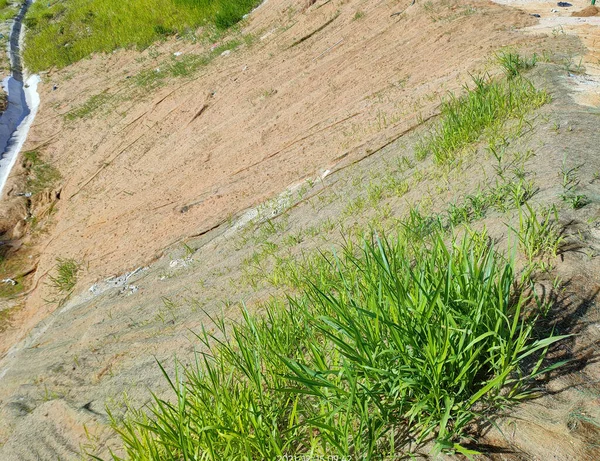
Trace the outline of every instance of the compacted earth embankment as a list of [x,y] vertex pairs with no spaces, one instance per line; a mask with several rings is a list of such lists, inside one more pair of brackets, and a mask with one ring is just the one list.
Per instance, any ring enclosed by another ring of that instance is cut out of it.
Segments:
[[[0,459],[76,459],[81,454],[138,459],[184,459],[198,455],[228,459],[267,459],[296,454],[377,459],[411,453],[421,456],[483,454],[497,459],[596,459],[600,410],[597,384],[599,207],[594,67],[588,31],[583,40],[569,30],[541,29],[532,12],[485,2],[408,3],[320,2],[303,5],[271,0],[252,12],[238,27],[200,40],[168,38],[141,51],[124,50],[98,55],[43,74],[40,110],[9,190],[34,192],[26,199],[7,192],[17,224],[4,235],[11,245],[2,269],[18,286],[6,284],[0,320]],[[137,411],[153,409],[149,423]],[[174,356],[181,361],[176,378]]]

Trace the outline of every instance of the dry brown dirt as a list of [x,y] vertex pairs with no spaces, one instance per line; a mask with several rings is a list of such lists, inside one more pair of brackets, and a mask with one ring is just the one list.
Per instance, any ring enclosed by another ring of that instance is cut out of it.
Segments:
[[597,6],[591,5],[581,10],[571,13],[571,16],[578,17],[589,17],[598,15],[600,11]]
[[[228,54],[217,57],[190,78],[173,78],[154,88],[135,86],[136,76],[143,71],[165,68],[172,59],[208,52],[212,44],[169,40],[141,53],[125,50],[84,60],[65,69],[45,74],[40,88],[42,104],[26,145],[58,168],[64,178],[55,189],[29,202],[15,195],[24,189],[26,168],[15,168],[0,210],[13,270],[28,271],[27,294],[1,303],[18,306],[8,329],[0,333],[0,459],[76,459],[81,444],[102,455],[116,440],[106,425],[105,403],[116,406],[124,390],[140,404],[148,398],[145,385],[159,392],[166,390],[154,357],[166,363],[176,354],[183,358],[195,348],[192,332],[208,322],[202,310],[235,318],[237,310],[225,301],[253,303],[269,296],[269,289],[249,283],[247,259],[253,258],[259,227],[240,228],[249,210],[291,187],[291,191],[260,209],[286,223],[278,241],[340,218],[348,202],[362,193],[373,178],[411,149],[425,120],[437,113],[440,95],[459,89],[472,71],[498,71],[489,62],[495,51],[509,44],[528,51],[544,50],[567,63],[549,64],[539,81],[557,95],[535,120],[536,131],[521,147],[537,150],[528,167],[541,188],[541,202],[551,202],[558,194],[558,176],[565,150],[575,150],[586,165],[582,180],[593,202],[564,226],[574,235],[578,224],[592,253],[600,250],[598,194],[594,173],[600,166],[592,154],[600,139],[585,136],[594,126],[598,105],[596,23],[566,21],[570,11],[548,14],[554,3],[499,5],[484,1],[406,2],[320,1],[308,6],[286,0],[269,0],[251,15],[242,32],[253,38]],[[587,358],[582,370],[565,371],[547,386],[556,393],[518,408],[524,424],[508,419],[486,433],[486,441],[498,448],[497,459],[596,459],[594,422],[600,413],[597,360],[592,358],[598,345],[597,260],[583,251],[564,256],[560,274],[571,283],[555,306],[564,317],[560,328],[586,323],[581,338],[568,344],[569,355]],[[485,159],[472,158],[473,166],[461,166],[445,180],[429,161],[414,168],[421,169],[426,180],[389,206],[397,216],[435,191],[434,206],[441,207],[475,188],[491,171]],[[54,295],[47,284],[57,258],[75,258],[83,267],[73,296],[62,305],[46,301]],[[305,239],[297,252],[316,248],[339,237],[339,227]],[[22,220],[29,213],[43,217],[43,226],[33,229]],[[573,73],[567,60],[580,58],[587,72]],[[487,223],[491,229],[504,225],[505,217],[495,217]],[[93,108],[74,120],[67,116],[87,105]],[[572,10],[581,10],[586,3],[576,1]],[[132,275],[105,280],[143,267]],[[297,199],[305,186],[307,196]]]

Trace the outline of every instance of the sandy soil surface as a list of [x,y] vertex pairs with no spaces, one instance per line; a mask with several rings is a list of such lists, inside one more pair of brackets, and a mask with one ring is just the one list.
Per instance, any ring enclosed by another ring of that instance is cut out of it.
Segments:
[[[432,8],[430,3],[388,2],[319,2],[307,8],[286,0],[270,0],[252,14],[244,32],[253,35],[254,41],[215,59],[192,79],[173,79],[154,89],[135,86],[138,73],[166,67],[173,59],[206,52],[211,45],[169,41],[144,52],[122,51],[85,60],[62,71],[45,74],[40,88],[42,104],[27,144],[59,168],[64,179],[58,187],[29,202],[15,195],[24,190],[24,167],[15,169],[0,215],[7,224],[29,214],[45,216],[45,228],[33,235],[24,228],[5,227],[24,271],[32,268],[29,295],[21,297],[10,328],[0,334],[0,459],[75,459],[82,445],[99,454],[116,441],[106,426],[105,404],[117,406],[124,390],[140,404],[147,399],[146,385],[159,392],[166,390],[154,358],[171,365],[174,353],[185,361],[196,345],[191,332],[207,322],[205,312],[235,317],[239,311],[228,301],[253,303],[269,297],[270,289],[250,283],[248,260],[254,256],[264,229],[257,225],[237,228],[237,217],[294,185],[300,186],[261,207],[260,214],[277,215],[283,227],[272,238],[279,243],[302,230],[304,237],[294,252],[308,251],[339,239],[340,227],[326,225],[344,215],[347,204],[365,191],[365,186],[410,152],[423,121],[436,113],[441,95],[461,87],[470,72],[492,69],[488,59],[503,45],[517,45],[530,51],[547,50],[554,64],[543,64],[538,80],[555,94],[554,102],[534,117],[535,131],[512,148],[537,152],[526,168],[540,187],[539,201],[553,202],[559,194],[558,177],[566,149],[577,153],[572,161],[586,164],[581,180],[592,203],[578,213],[565,214],[565,227],[574,235],[585,235],[585,250],[565,255],[558,274],[571,282],[555,309],[564,314],[561,329],[579,325],[583,334],[564,348],[571,357],[587,357],[582,370],[569,369],[547,386],[557,393],[519,408],[525,423],[507,420],[502,432],[488,431],[487,440],[499,447],[496,459],[595,459],[593,440],[598,431],[585,420],[599,417],[597,348],[599,315],[596,303],[599,244],[598,172],[595,95],[593,62],[596,26],[570,15],[586,6],[583,1],[559,14],[564,34],[530,14],[553,9],[552,3],[499,5],[488,2],[447,1]],[[448,180],[428,160],[414,167],[425,179],[406,195],[387,204],[395,217],[436,191],[433,207],[441,207],[473,190],[492,173],[483,156],[456,168]],[[73,297],[61,306],[43,301],[53,295],[47,285],[57,257],[77,259],[84,267]],[[388,208],[382,206],[348,218],[348,224]],[[500,229],[508,218],[496,215],[485,224]],[[589,75],[577,67],[580,53]],[[586,51],[572,35],[580,35]]]

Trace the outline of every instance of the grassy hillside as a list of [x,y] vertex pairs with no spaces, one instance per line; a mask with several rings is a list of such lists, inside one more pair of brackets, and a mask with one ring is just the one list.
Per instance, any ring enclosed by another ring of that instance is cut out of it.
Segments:
[[27,45],[24,52],[25,61],[28,68],[35,72],[53,66],[62,67],[79,60],[95,52],[109,52],[118,48],[131,47],[143,48],[157,40],[172,35],[190,35],[193,39],[195,29],[203,25],[223,30],[235,24],[258,3],[257,0],[135,0],[131,1],[105,0],[59,0],[52,2],[37,2],[33,4],[26,18],[27,34]]

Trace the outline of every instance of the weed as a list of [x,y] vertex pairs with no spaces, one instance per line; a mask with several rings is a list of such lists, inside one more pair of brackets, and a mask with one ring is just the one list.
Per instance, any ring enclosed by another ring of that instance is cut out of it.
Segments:
[[195,253],[197,251],[188,244],[184,242],[182,244],[185,254],[185,258],[186,260],[190,260],[193,256]]
[[562,25],[558,25],[560,26],[553,28],[552,33],[553,37],[557,37],[560,35],[566,35],[566,33],[563,28]]
[[380,202],[383,197],[384,192],[384,188],[380,181],[376,181],[374,182],[370,182],[368,186],[367,191],[368,199],[371,205],[376,205]]
[[548,92],[536,90],[532,83],[520,76],[502,81],[495,81],[487,77],[473,77],[474,88],[465,87],[466,93],[462,98],[451,94],[449,98],[442,103],[441,116],[441,121],[431,134],[423,138],[417,146],[415,152],[418,159],[425,158],[430,152],[438,163],[446,163],[452,161],[458,152],[477,140],[485,130],[496,131],[504,122],[510,118],[522,119],[529,111],[540,106],[549,101]]
[[55,268],[55,275],[49,275],[49,285],[55,289],[58,293],[65,294],[70,294],[76,285],[78,274],[81,269],[81,265],[73,259],[67,259],[57,258]]
[[448,207],[448,218],[449,222],[452,226],[456,226],[460,224],[470,222],[470,210],[468,205],[457,205],[451,202]]
[[61,178],[60,172],[52,165],[43,161],[38,151],[28,151],[23,154],[25,165],[29,172],[27,179],[26,186],[27,192],[28,192],[34,195],[38,193],[51,188],[54,187]]
[[[192,367],[177,366],[173,377],[159,364],[176,400],[172,403],[155,396],[149,414],[131,407],[123,422],[110,415],[115,429],[120,433],[129,459],[268,459],[300,453],[314,457],[332,455],[373,459],[412,449],[409,441],[435,440],[435,451],[473,453],[458,444],[470,424],[490,411],[525,397],[530,379],[546,371],[539,368],[548,347],[563,337],[531,338],[537,314],[521,315],[530,298],[515,285],[513,263],[504,259],[477,233],[447,244],[439,230],[425,239],[413,240],[413,230],[403,231],[394,239],[367,239],[359,247],[348,242],[339,255],[318,255],[300,276],[303,292],[295,298],[276,300],[265,306],[264,315],[256,318],[243,309],[241,322],[229,325],[221,318],[213,318],[215,334],[203,329],[198,338],[204,349]],[[532,366],[523,362],[537,356]]]
[[347,217],[351,216],[355,216],[359,214],[364,210],[367,205],[367,202],[364,197],[360,195],[350,202],[343,211],[343,215]]
[[528,204],[525,204],[525,209],[519,209],[519,224],[518,237],[521,250],[530,263],[536,258],[545,255],[556,256],[563,239],[558,229],[558,214],[555,207],[542,209],[537,212]]
[[410,187],[408,181],[399,178],[393,175],[389,175],[384,178],[384,186],[386,190],[393,195],[397,197],[401,197],[409,191]]
[[447,210],[448,218],[448,225],[453,226],[484,218],[489,208],[493,208],[500,212],[504,212],[513,208],[519,208],[529,200],[535,194],[536,190],[533,182],[520,179],[517,181],[513,180],[503,183],[497,183],[496,186],[486,190],[479,190],[472,194],[466,196],[462,204],[450,203]]
[[581,165],[576,166],[572,168],[568,168],[566,165],[566,155],[562,163],[560,174],[563,191],[560,196],[562,200],[570,204],[573,209],[580,209],[589,203],[589,200],[587,196],[583,194],[578,194],[574,192],[580,182],[578,178],[577,173]]
[[359,10],[360,11],[356,11],[355,16],[354,14],[353,20],[358,20],[362,19],[365,15],[365,13]]
[[566,165],[566,155],[562,162],[560,174],[562,187],[565,192],[570,191],[577,187],[579,183],[579,180],[577,176],[577,173],[581,165],[576,166],[572,168],[568,168]]
[[537,59],[537,55],[535,54],[529,59],[524,58],[516,52],[508,51],[504,51],[497,54],[496,58],[498,62],[502,67],[508,79],[512,79],[520,75],[523,70],[527,70],[535,66]]
[[137,74],[133,80],[136,85],[148,89],[155,88],[164,83],[167,78],[188,78],[194,76],[198,70],[207,65],[224,51],[229,50],[233,50],[238,47],[241,43],[238,39],[232,39],[213,49],[208,53],[201,55],[191,53],[178,57],[172,56],[169,61],[163,63],[160,67],[144,70]]
[[411,159],[406,156],[403,155],[397,159],[397,166],[399,173],[403,173],[408,170],[414,168],[414,163]]
[[107,104],[113,98],[109,93],[103,92],[89,98],[84,104],[78,107],[71,110],[64,115],[65,119],[70,121],[75,120],[81,118],[86,118],[98,109],[103,106]]
[[[6,308],[0,309],[0,333],[6,330],[11,324],[13,316],[20,306],[16,306],[11,308]],[[1,294],[4,296],[4,293]]]
[[404,232],[411,236],[418,241],[422,240],[432,233],[438,232],[443,228],[441,220],[438,216],[423,214],[417,207],[409,209],[408,217],[401,224],[404,228]]
[[586,195],[582,194],[564,194],[560,196],[565,202],[569,203],[572,208],[576,210],[582,208],[590,203],[589,199]]
[[572,74],[585,74],[586,70],[582,63],[582,59],[581,57],[577,63],[575,63],[573,59],[570,55],[566,60],[565,58],[564,67],[566,72]]

